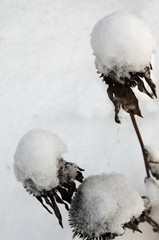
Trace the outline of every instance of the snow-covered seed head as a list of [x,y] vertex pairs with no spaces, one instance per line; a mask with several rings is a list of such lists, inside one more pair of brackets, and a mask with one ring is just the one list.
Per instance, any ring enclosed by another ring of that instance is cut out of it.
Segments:
[[[34,195],[49,212],[51,211],[44,205],[43,200],[45,201],[47,205],[51,207],[54,211],[59,220],[60,225],[62,226],[62,218],[58,208],[56,202],[64,204],[68,211],[68,205],[64,202],[70,203],[74,191],[76,191],[75,180],[82,182],[83,180],[83,176],[81,172],[83,169],[79,168],[75,163],[66,162],[61,155],[67,152],[67,147],[63,142],[57,135],[41,129],[33,129],[25,134],[20,141],[17,147],[14,157],[14,170],[17,180],[20,181],[29,193]],[[60,193],[61,197],[57,194]]]
[[123,175],[114,173],[110,174],[104,174],[92,176],[88,177],[79,187],[73,198],[71,203],[71,207],[69,211],[69,218],[70,224],[73,229],[74,235],[87,240],[92,239],[111,239],[124,233],[124,229],[129,222],[140,215],[144,209],[143,201],[136,191],[132,188],[127,180]]
[[[142,116],[138,105],[138,102],[131,88],[137,86],[140,91],[146,94],[151,98],[156,97],[156,87],[151,78],[150,73],[152,69],[151,62],[155,47],[155,39],[152,31],[144,19],[133,14],[121,12],[116,12],[101,19],[94,27],[91,36],[91,44],[95,57],[95,64],[98,71],[106,84],[108,84],[108,93],[109,97],[115,106],[115,118],[116,122],[121,123],[118,117],[118,113],[121,107],[127,112]],[[145,80],[149,86],[152,92],[150,93],[146,88],[143,80]]]

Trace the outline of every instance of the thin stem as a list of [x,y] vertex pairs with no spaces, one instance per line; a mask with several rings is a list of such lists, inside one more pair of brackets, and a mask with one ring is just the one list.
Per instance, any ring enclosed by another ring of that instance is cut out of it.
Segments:
[[138,127],[137,124],[136,120],[133,113],[130,113],[130,115],[135,131],[139,141],[141,147],[144,160],[145,167],[146,171],[147,177],[150,178],[150,175],[148,165],[147,157],[145,153],[145,149],[143,141]]
[[154,230],[157,232],[159,232],[159,226],[157,222],[153,220],[150,216],[147,215],[146,217],[146,221],[152,226],[153,226]]

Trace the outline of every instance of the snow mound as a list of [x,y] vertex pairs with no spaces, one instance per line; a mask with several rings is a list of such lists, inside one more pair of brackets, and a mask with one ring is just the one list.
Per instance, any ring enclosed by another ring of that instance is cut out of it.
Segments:
[[[33,129],[25,134],[20,141],[17,147],[14,157],[15,161],[14,162],[14,170],[16,177],[18,181],[22,182],[25,187],[29,187],[38,191],[49,190],[55,187],[59,184],[58,173],[58,166],[59,162],[58,160],[62,158],[62,154],[67,152],[67,147],[57,135],[41,129]],[[60,164],[61,166],[61,161]]]
[[151,145],[147,145],[146,147],[145,145],[146,152],[147,150],[149,165],[149,169],[150,167],[151,172],[153,175],[154,176],[158,179],[159,179],[159,152],[155,147]]
[[142,18],[134,14],[121,12],[116,12],[103,18],[97,22],[93,29],[91,36],[91,45],[93,49],[95,57],[96,57],[95,62],[96,67],[100,73],[103,73],[104,75],[108,75],[112,72],[116,74],[119,81],[121,77],[125,77],[130,78],[129,72],[144,72],[146,67],[150,65],[152,54],[155,49],[155,39],[152,31],[146,21]]
[[149,203],[151,210],[150,217],[155,221],[156,221],[157,224],[159,224],[159,186],[157,184],[153,179],[149,178],[147,180],[146,178],[146,183],[147,193],[150,200],[150,203]]
[[123,175],[113,173],[111,174],[104,174],[91,176],[84,180],[84,181],[79,187],[77,192],[74,197],[72,201],[71,206],[69,213],[70,217],[70,224],[73,228],[75,235],[80,235],[84,237],[88,237],[90,239],[106,234],[110,235],[112,238],[114,235],[120,235],[124,233],[123,225],[128,222],[134,217],[138,217],[144,209],[144,205],[142,200],[138,193],[133,189],[127,180]]
[[146,145],[145,148],[148,152],[149,154],[149,160],[154,162],[155,163],[159,163],[159,151],[152,145]]

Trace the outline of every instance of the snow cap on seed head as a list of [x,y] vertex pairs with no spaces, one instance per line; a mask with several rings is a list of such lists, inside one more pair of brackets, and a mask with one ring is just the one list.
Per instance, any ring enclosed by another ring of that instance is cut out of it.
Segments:
[[[151,74],[152,68],[151,59],[155,49],[155,39],[152,31],[144,19],[134,14],[122,12],[116,12],[103,18],[94,26],[91,36],[91,43],[95,57],[95,65],[103,80],[108,86],[107,92],[110,99],[113,103],[115,108],[115,122],[120,123],[119,115],[118,115],[121,108],[128,113],[142,117],[141,111],[139,107],[138,101],[132,89],[136,86],[138,90],[151,98],[157,97],[156,90],[156,86],[151,78]],[[146,85],[149,85],[148,90]]]
[[21,182],[25,185],[25,181],[30,179],[35,185],[37,190],[40,191],[44,189],[49,190],[52,188],[57,186],[59,182],[57,175],[58,165],[58,158],[62,158],[62,154],[67,152],[67,147],[63,142],[57,135],[41,129],[33,129],[26,133],[19,142],[14,156],[15,161],[14,162],[14,170],[17,180]]
[[117,74],[117,80],[120,81],[120,77],[130,77],[128,72],[144,72],[145,68],[150,65],[151,61],[152,54],[155,49],[155,39],[152,30],[144,19],[136,15],[131,13],[121,12],[115,12],[103,18],[97,22],[93,29],[91,36],[91,44],[95,57],[96,57],[95,62],[96,67],[101,74],[108,75],[112,71]]
[[57,135],[41,129],[33,129],[25,134],[20,141],[17,147],[14,157],[14,170],[17,180],[20,181],[29,193],[36,197],[36,198],[49,213],[52,213],[49,208],[53,210],[55,214],[58,219],[60,225],[63,227],[62,220],[62,216],[58,207],[57,203],[63,204],[68,211],[68,202],[70,205],[73,194],[76,190],[75,180],[82,182],[83,180],[83,176],[81,171],[85,171],[80,168],[74,163],[68,162],[63,159],[62,154],[67,152],[67,147],[63,142]]
[[104,239],[111,239],[124,233],[124,225],[140,215],[144,209],[144,205],[142,200],[138,193],[133,189],[127,180],[123,175],[114,173],[110,174],[104,174],[91,176],[84,180],[84,181],[79,187],[77,192],[72,200],[71,205],[70,212],[69,210],[70,219],[69,219],[71,227],[73,228],[74,236],[78,236],[82,238],[91,239],[102,237]]

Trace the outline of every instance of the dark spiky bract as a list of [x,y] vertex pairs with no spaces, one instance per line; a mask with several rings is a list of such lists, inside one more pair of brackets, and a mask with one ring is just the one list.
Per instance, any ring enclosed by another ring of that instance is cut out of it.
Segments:
[[[152,68],[151,64],[149,64],[151,65],[146,67],[144,72],[129,72],[129,78],[127,77],[120,77],[120,79],[118,79],[117,74],[116,72],[112,71],[111,70],[107,76],[102,73],[101,78],[102,76],[103,80],[108,86],[107,92],[110,99],[113,103],[115,108],[115,122],[120,123],[119,117],[118,115],[121,108],[121,107],[127,112],[142,117],[138,102],[138,100],[135,95],[132,89],[133,87],[137,86],[139,91],[144,93],[150,97],[150,98],[157,97],[156,91],[156,87],[151,78],[151,72]],[[145,86],[144,80],[146,82],[151,90],[151,92],[149,92]]]
[[84,240],[110,240],[114,239],[117,235],[118,234],[108,233],[104,234],[97,237],[93,237],[93,234],[92,237],[90,237],[84,234],[74,232],[74,233],[73,237],[77,237],[76,236]]
[[83,178],[84,178],[81,171],[85,171],[83,169],[79,168],[76,164],[64,161],[63,159],[59,159],[58,161],[59,165],[58,173],[59,185],[52,189],[48,191],[46,190],[38,191],[34,183],[31,179],[26,179],[24,186],[25,189],[26,187],[26,191],[36,197],[36,198],[49,213],[52,214],[52,210],[57,218],[61,227],[63,228],[62,220],[62,216],[58,207],[57,203],[62,204],[64,205],[66,210],[67,210],[68,212],[69,208],[68,204],[71,204],[72,197],[75,191],[76,192],[77,191],[75,181],[76,179],[79,183],[83,182]]

